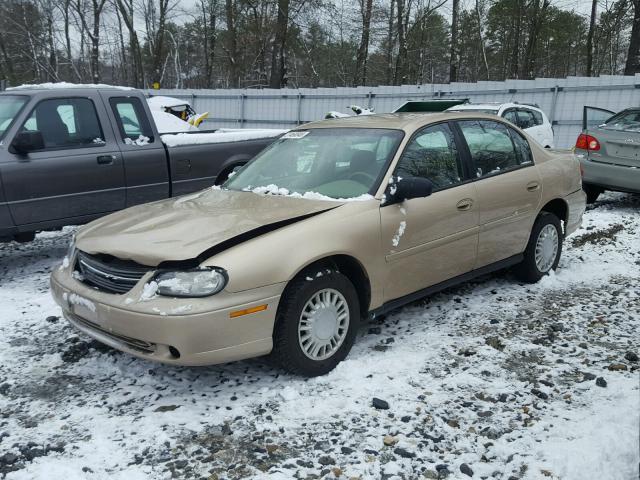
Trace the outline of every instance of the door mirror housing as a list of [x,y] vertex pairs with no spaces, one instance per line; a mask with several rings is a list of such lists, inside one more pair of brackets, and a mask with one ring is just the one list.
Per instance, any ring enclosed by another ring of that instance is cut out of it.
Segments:
[[19,154],[26,154],[33,151],[44,149],[44,140],[41,131],[20,131],[15,137],[11,145],[12,149]]
[[394,177],[395,179],[394,183],[390,183],[386,193],[386,205],[398,203],[415,198],[421,198],[430,196],[433,191],[433,183],[428,179],[421,177]]

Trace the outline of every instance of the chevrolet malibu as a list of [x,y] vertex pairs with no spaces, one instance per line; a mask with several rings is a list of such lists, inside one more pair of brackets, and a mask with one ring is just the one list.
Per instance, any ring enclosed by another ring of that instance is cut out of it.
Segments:
[[558,266],[564,238],[578,228],[585,206],[579,164],[573,154],[546,151],[523,132],[495,117],[474,113],[390,114],[334,119],[305,125],[284,135],[223,184],[191,195],[133,207],[97,220],[79,230],[62,265],[51,274],[52,293],[70,323],[97,340],[135,356],[171,364],[208,365],[270,354],[288,371],[309,376],[326,374],[345,358],[353,345],[360,320],[398,307],[455,284],[489,272],[511,267],[522,281],[535,282]]

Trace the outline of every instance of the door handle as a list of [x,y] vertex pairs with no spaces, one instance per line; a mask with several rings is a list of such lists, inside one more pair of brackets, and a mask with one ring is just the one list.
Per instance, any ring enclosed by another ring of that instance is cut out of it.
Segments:
[[463,199],[458,202],[456,206],[457,209],[463,211],[469,210],[473,205],[473,200],[471,199]]
[[537,190],[541,187],[540,186],[539,182],[530,182],[526,187],[529,192],[532,192]]
[[102,155],[97,157],[97,163],[101,165],[109,165],[113,164],[116,159],[116,155]]

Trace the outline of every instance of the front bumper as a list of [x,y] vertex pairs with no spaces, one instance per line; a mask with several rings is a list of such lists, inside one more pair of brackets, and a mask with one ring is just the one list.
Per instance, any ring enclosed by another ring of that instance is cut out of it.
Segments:
[[608,190],[636,193],[640,193],[640,168],[593,161],[585,157],[580,159],[584,172],[583,183],[602,187]]
[[[268,354],[273,346],[272,337],[277,307],[284,285],[278,284],[233,294],[225,293],[220,301],[215,297],[176,299],[162,298],[140,302],[131,302],[131,309],[124,305],[127,299],[136,295],[113,295],[98,291],[72,278],[68,270],[56,270],[51,277],[52,296],[62,309],[64,317],[79,330],[101,342],[137,357],[177,365],[212,365]],[[267,304],[266,310],[231,318],[231,312]],[[166,307],[168,302],[173,302],[173,312],[187,310],[197,312],[192,314],[175,314],[161,309]],[[235,298],[234,305],[229,305],[231,297]],[[149,312],[136,311],[142,308]],[[158,308],[154,303],[165,306]]]

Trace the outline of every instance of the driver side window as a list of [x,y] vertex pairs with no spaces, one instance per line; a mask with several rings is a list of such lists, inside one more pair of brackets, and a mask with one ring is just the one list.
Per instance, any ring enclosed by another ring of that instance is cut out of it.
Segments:
[[424,129],[416,134],[406,147],[398,163],[395,173],[395,177],[420,177],[428,179],[433,183],[434,191],[440,190],[462,182],[463,176],[460,158],[453,133],[447,124],[438,124]]

